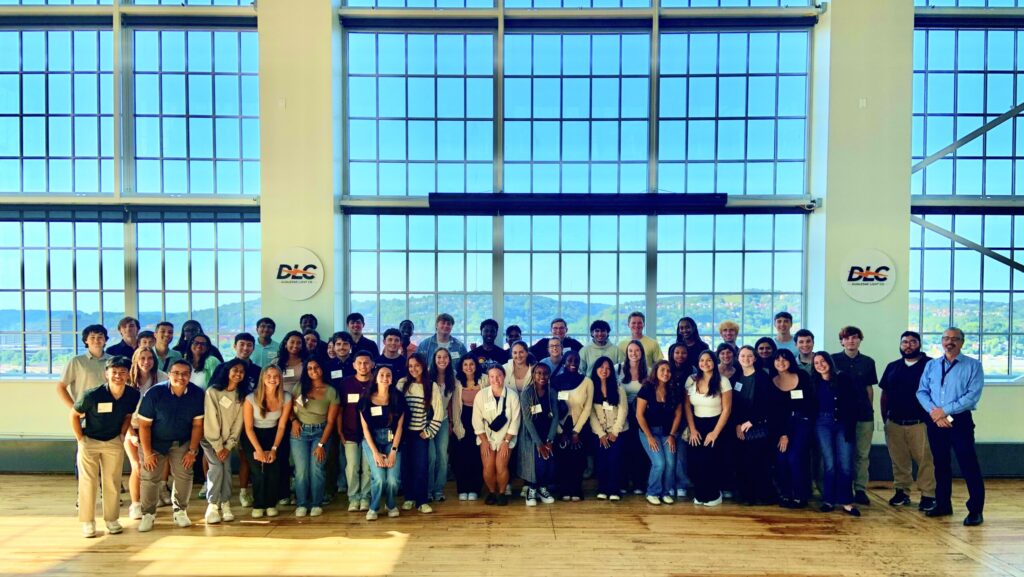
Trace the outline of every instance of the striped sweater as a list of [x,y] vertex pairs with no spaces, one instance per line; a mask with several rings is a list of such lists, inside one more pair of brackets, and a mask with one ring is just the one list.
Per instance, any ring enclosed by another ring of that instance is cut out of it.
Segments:
[[414,382],[410,382],[408,378],[404,378],[398,382],[398,389],[404,393],[409,412],[406,421],[406,429],[414,432],[426,431],[428,438],[434,438],[438,433],[445,415],[444,408],[443,390],[435,383],[430,383],[433,388],[431,402],[432,414],[428,415],[428,409],[424,401],[424,392],[423,385]]

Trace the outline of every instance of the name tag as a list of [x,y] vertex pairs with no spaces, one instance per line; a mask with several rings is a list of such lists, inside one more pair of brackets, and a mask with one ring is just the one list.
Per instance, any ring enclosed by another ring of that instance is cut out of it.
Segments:
[[802,399],[804,398],[803,391],[801,390],[795,389],[791,391],[790,390],[791,399],[797,400]]
[[383,412],[383,407],[377,406],[373,406],[370,408],[370,412],[371,416],[382,416]]
[[613,410],[613,406],[608,402],[606,401],[602,403],[602,406],[605,411],[609,411]]
[[347,395],[347,402],[350,403],[358,403],[359,399],[359,394],[357,393],[351,393]]
[[452,360],[459,360],[461,356],[460,352],[454,351],[449,351],[451,356]]
[[222,407],[226,408],[230,408],[231,407],[233,403],[228,397],[223,396],[219,398],[219,403]]
[[107,402],[103,403],[97,403],[97,412],[101,414],[107,413],[111,413],[113,408],[113,402]]
[[394,432],[389,429],[387,432],[387,440],[389,443],[394,441]]
[[294,377],[295,375],[294,369],[288,369],[284,371],[283,376],[287,378]]
[[343,377],[343,371],[339,369],[340,370],[335,370],[331,371],[331,378],[334,379],[339,379]]
[[562,401],[566,401],[568,400],[570,391],[559,391],[557,394],[557,400]]
[[296,405],[300,407],[304,407],[304,401],[302,397],[300,396],[296,396],[294,400]]
[[541,404],[535,404],[531,406],[531,414],[537,414],[541,413],[543,409]]
[[743,386],[743,382],[737,382],[733,387],[734,392],[738,392],[742,391]]

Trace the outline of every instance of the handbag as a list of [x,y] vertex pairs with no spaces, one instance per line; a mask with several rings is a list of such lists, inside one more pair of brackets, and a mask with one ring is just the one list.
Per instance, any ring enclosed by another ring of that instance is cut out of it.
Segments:
[[508,418],[505,412],[505,407],[507,392],[505,396],[503,394],[499,408],[499,413],[494,420],[491,421],[488,426],[492,431],[497,432],[503,429],[508,422]]

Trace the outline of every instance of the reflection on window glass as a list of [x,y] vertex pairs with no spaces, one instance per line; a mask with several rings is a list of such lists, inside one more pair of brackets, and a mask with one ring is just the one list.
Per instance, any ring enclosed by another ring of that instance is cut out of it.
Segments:
[[667,33],[661,35],[658,165],[658,191],[672,193],[714,193],[764,195],[778,194],[801,195],[806,193],[808,61],[808,33],[803,31],[785,32],[763,32],[693,33],[689,34]]
[[493,37],[489,34],[455,34],[349,33],[347,37],[348,79],[348,168],[346,172],[349,195],[358,196],[424,196],[432,192],[453,193],[492,192],[493,187]]
[[0,30],[0,193],[96,194],[113,192],[112,39],[110,31],[92,30],[27,30]]
[[[937,152],[1016,106],[1022,99],[1017,79],[1024,63],[1016,54],[1024,47],[1024,31],[1011,29],[985,30],[962,29],[954,30],[915,30],[912,152],[914,164]],[[913,175],[911,183],[912,194],[980,196],[1005,196],[1017,194],[1018,177],[1022,170],[1021,157],[1024,153],[1015,135],[1024,128],[1018,117],[996,127]]]
[[505,37],[504,121],[504,192],[516,193],[642,193],[648,190],[648,163],[649,73],[650,37],[646,34],[514,34]]
[[658,264],[656,285],[658,310],[657,334],[664,347],[675,341],[677,320],[688,315],[695,320],[702,338],[713,345],[721,341],[716,327],[723,321],[732,320],[740,325],[740,343],[753,344],[757,338],[774,335],[773,317],[776,312],[787,311],[793,314],[796,328],[802,324],[803,251],[805,218],[800,215],[689,215],[658,217]]
[[190,30],[134,30],[135,192],[142,194],[259,194],[259,153],[258,52],[256,31]]
[[[911,256],[909,273],[911,329],[922,333],[924,351],[934,357],[942,355],[941,336],[946,327],[957,326],[966,333],[965,354],[980,356],[986,375],[1004,376],[1024,374],[1024,278],[1008,265],[912,222],[910,229]],[[1024,217],[1004,215],[928,215],[925,220],[1019,263],[1024,253]]]
[[366,319],[365,334],[375,341],[385,329],[398,326],[403,319],[412,319],[416,332],[414,342],[433,334],[436,315],[445,311],[457,319],[453,332],[460,340],[477,342],[480,322],[492,316],[492,217],[433,216],[351,215],[349,219],[350,267],[347,274],[351,296],[351,311],[362,313]]
[[138,248],[136,253],[139,318],[143,328],[152,330],[157,322],[164,320],[172,322],[178,332],[184,320],[193,319],[198,321],[228,359],[235,334],[245,331],[255,334],[255,324],[261,314],[260,283],[261,262],[259,221],[257,213],[143,212],[138,215],[136,230]]
[[79,332],[90,324],[103,324],[113,338],[117,333],[116,327],[125,310],[123,274],[124,268],[124,235],[123,215],[117,212],[21,211],[0,211],[0,375],[32,374],[37,376],[59,374],[71,357],[84,351]]

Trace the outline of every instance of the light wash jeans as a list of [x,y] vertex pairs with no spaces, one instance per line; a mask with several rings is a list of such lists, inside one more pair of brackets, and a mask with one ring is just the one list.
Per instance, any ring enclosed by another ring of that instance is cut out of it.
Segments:
[[[370,501],[369,510],[378,511],[382,495],[384,496],[387,509],[394,509],[396,505],[395,497],[400,485],[401,475],[401,453],[396,453],[395,463],[392,468],[379,468],[373,458],[373,454],[368,443],[364,440],[362,444],[364,458],[370,465],[371,476],[370,489]],[[388,429],[371,430],[374,437],[374,441],[379,452],[385,456],[390,453],[392,444],[388,439]]]
[[428,488],[428,496],[436,501],[442,496],[447,482],[449,461],[448,450],[451,433],[449,427],[449,419],[445,418],[442,422],[438,434],[430,440],[429,453],[429,474],[430,484]]
[[651,467],[648,479],[647,495],[657,497],[674,496],[674,489],[676,485],[676,462],[677,454],[670,451],[668,442],[669,436],[662,427],[650,427],[651,433],[655,439],[659,448],[659,452],[654,452],[649,445],[646,437],[641,431],[638,436],[641,444],[651,461]]
[[326,458],[322,463],[312,454],[323,435],[325,424],[302,425],[299,438],[289,436],[289,440],[294,466],[295,490],[297,506],[306,508],[319,507],[323,505],[326,476]]

